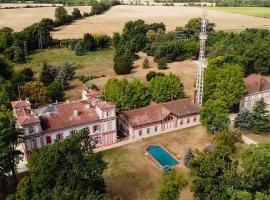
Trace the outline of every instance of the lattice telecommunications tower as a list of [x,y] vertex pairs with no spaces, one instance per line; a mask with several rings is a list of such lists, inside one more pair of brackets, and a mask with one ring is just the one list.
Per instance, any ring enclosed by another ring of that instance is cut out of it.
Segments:
[[204,77],[204,69],[206,68],[205,61],[205,44],[207,37],[207,30],[206,32],[207,25],[206,12],[204,12],[203,15],[201,22],[201,32],[199,36],[200,42],[200,48],[198,64],[197,76],[196,87],[196,94],[195,92],[196,98],[196,102],[200,105],[202,105],[203,101],[203,95]]

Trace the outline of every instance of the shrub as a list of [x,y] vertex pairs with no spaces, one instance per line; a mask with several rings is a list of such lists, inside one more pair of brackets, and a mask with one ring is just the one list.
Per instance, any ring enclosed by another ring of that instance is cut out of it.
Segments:
[[143,62],[143,68],[145,69],[149,68],[149,59],[147,58],[145,58]]
[[158,69],[162,70],[167,69],[167,60],[164,58],[162,58],[158,60]]
[[165,74],[161,72],[157,72],[151,71],[147,73],[146,77],[147,81],[149,81],[153,78],[157,76],[165,76]]

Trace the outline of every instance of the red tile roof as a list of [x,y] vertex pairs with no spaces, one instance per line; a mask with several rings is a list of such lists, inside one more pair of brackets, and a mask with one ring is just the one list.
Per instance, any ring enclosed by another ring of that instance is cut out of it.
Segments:
[[13,109],[25,107],[29,106],[32,104],[27,100],[21,100],[17,101],[12,101],[11,104]]
[[19,125],[23,126],[26,125],[37,123],[41,122],[40,121],[39,117],[35,115],[31,112],[31,110],[24,108],[18,108],[16,112]]
[[[93,107],[87,107],[87,102],[85,101],[76,101],[78,102],[74,102],[63,104],[59,104],[55,105],[56,111],[52,113],[49,115],[44,115],[40,116],[42,128],[45,131],[53,131],[61,129],[67,128],[84,124],[91,122],[98,121],[99,119],[98,115]],[[74,110],[78,110],[78,116],[74,116]]]
[[102,102],[98,102],[96,105],[96,108],[97,106],[100,110],[104,110],[113,108],[117,107],[112,103],[103,101]]
[[245,83],[246,89],[247,87],[248,94],[256,93],[262,91],[269,90],[270,88],[270,82],[265,79],[265,77],[264,77],[259,74],[252,74],[247,77],[246,77],[244,81]]
[[187,116],[193,114],[198,114],[199,112],[200,107],[198,104],[194,104],[190,98],[179,100],[158,104],[152,103],[148,106],[141,108],[122,112],[121,116],[120,117],[125,119],[128,124],[132,127],[140,126],[153,123],[159,122],[164,119],[171,113],[179,117]]

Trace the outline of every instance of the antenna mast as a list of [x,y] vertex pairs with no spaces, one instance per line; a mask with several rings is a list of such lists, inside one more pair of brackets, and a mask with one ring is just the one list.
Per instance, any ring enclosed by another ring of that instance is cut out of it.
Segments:
[[204,76],[204,69],[206,68],[205,61],[205,43],[207,38],[207,34],[206,30],[207,26],[206,11],[205,12],[204,10],[203,15],[201,22],[201,31],[199,36],[200,42],[200,48],[198,64],[197,78],[196,85],[196,102],[200,105],[202,105],[203,101],[203,94]]

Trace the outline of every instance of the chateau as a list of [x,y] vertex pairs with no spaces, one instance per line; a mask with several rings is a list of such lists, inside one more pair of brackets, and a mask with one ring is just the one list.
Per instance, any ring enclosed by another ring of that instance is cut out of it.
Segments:
[[117,141],[116,126],[116,108],[114,104],[101,100],[98,92],[93,90],[87,91],[84,90],[82,94],[82,100],[78,101],[52,104],[36,109],[32,109],[31,104],[28,99],[11,102],[17,122],[17,127],[24,129],[24,134],[23,138],[24,142],[24,150],[26,157],[34,149],[49,145],[53,143],[57,140],[63,140],[68,137],[83,129],[87,130],[94,140],[97,147],[106,146],[114,143]]
[[245,78],[244,82],[247,89],[247,93],[243,98],[240,103],[240,109],[252,109],[256,101],[261,100],[259,99],[264,99],[264,100],[270,107],[270,80],[269,82],[266,78],[259,74],[252,74]]

